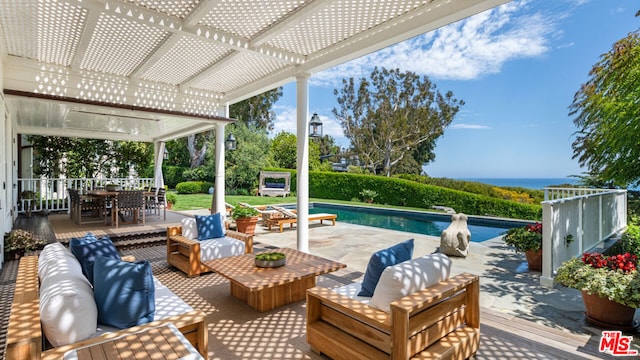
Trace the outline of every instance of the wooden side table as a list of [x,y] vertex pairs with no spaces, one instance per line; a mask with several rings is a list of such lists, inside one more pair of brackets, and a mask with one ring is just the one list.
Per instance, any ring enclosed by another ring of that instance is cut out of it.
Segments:
[[176,327],[171,324],[159,327],[151,328],[141,332],[128,335],[122,337],[81,348],[68,351],[64,356],[64,360],[127,359],[158,359],[177,360],[182,359],[197,360],[204,359],[192,345],[187,340]]

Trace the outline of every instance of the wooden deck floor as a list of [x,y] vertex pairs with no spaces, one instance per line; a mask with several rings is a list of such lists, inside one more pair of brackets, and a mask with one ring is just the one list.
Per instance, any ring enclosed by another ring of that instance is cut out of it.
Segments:
[[[226,280],[216,274],[210,274],[191,279],[166,265],[164,244],[126,249],[122,252],[152,262],[154,273],[165,284],[195,308],[199,308],[208,313],[210,318],[210,358],[223,359],[282,359],[285,354],[276,351],[272,353],[267,349],[291,348],[288,358],[297,359],[325,359],[311,352],[304,340],[304,303],[298,303],[263,314],[254,313],[248,308],[234,300],[229,294]],[[481,344],[475,359],[601,359],[616,358],[598,352],[599,336],[573,333],[526,320],[491,309],[481,308]],[[0,278],[0,347],[4,349],[6,329],[13,293],[18,261],[9,261],[4,264]],[[56,242],[56,236],[46,216],[19,219],[15,226],[34,231]],[[344,269],[336,273],[319,278],[319,286],[335,286],[341,283],[348,283],[360,275]],[[251,344],[242,351],[236,344],[244,340]],[[260,341],[253,343],[254,337],[259,328]],[[248,351],[253,345],[266,350]],[[287,328],[283,330],[282,319],[287,319]],[[232,342],[225,340],[236,331]],[[291,339],[284,339],[283,334],[292,335]],[[258,250],[263,246],[259,242],[255,245]]]

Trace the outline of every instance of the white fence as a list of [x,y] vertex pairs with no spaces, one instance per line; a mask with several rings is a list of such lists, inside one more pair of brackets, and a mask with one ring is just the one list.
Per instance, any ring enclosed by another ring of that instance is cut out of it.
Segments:
[[67,188],[78,189],[82,194],[88,190],[104,188],[106,184],[117,184],[121,186],[125,189],[142,189],[153,185],[153,178],[98,178],[94,179],[82,178],[61,178],[57,179],[37,178],[28,179],[26,178],[18,178],[19,189],[17,209],[18,213],[39,212],[68,211],[69,205]]
[[622,232],[627,226],[627,191],[611,189],[590,189],[546,188],[545,193],[545,200],[542,204],[543,210],[543,256],[541,284],[549,287],[553,287],[553,277],[557,269],[564,261],[568,260],[594,248],[613,235]]

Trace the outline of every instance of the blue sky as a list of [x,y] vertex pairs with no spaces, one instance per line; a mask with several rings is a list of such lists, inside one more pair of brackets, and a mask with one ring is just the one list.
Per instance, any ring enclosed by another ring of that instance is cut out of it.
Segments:
[[[309,113],[317,112],[323,121],[325,134],[333,136],[342,147],[348,147],[349,143],[331,112],[337,105],[332,89],[340,87],[341,78],[368,76],[374,65],[425,74],[435,82],[441,92],[451,91],[466,103],[438,142],[435,150],[436,160],[423,168],[429,176],[456,178],[560,178],[585,172],[572,157],[573,132],[577,131],[567,111],[575,93],[588,78],[588,72],[602,54],[608,51],[614,42],[640,27],[640,19],[634,16],[640,7],[636,0],[586,0],[522,1],[516,0],[494,9],[314,75],[310,80]],[[295,132],[295,83],[285,85],[283,97],[274,108],[277,115],[275,134],[281,130]]]

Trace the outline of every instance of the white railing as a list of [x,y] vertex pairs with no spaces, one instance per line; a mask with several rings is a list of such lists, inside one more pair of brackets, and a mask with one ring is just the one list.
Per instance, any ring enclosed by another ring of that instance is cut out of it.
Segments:
[[544,201],[548,201],[561,199],[565,199],[575,197],[602,193],[612,191],[609,189],[583,188],[558,188],[555,187],[551,188],[544,188]]
[[[19,188],[17,209],[19,213],[35,212],[69,211],[69,201],[67,191],[68,188],[78,189],[82,194],[89,190],[104,188],[106,184],[117,184],[126,189],[142,189],[153,185],[153,178],[97,178],[93,179],[85,178],[61,178],[57,179],[39,178],[18,178],[18,184]],[[29,198],[25,198],[25,191],[31,192],[32,196]]]
[[[574,257],[580,256],[583,252],[588,251],[601,244],[613,235],[624,231],[627,225],[627,191],[612,189],[562,189],[550,188],[545,190],[545,199],[550,199],[542,202],[543,212],[543,254],[542,275],[540,279],[541,285],[552,287],[554,274],[562,263]],[[564,193],[566,197],[560,197]]]

